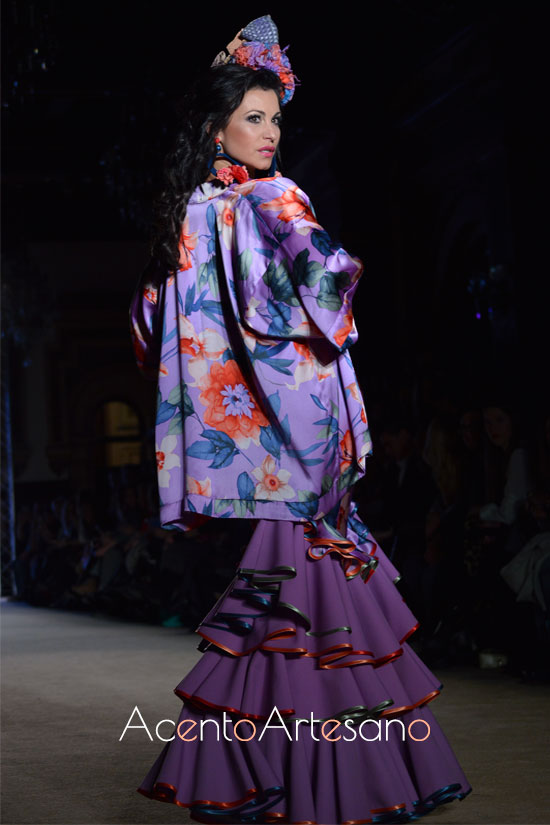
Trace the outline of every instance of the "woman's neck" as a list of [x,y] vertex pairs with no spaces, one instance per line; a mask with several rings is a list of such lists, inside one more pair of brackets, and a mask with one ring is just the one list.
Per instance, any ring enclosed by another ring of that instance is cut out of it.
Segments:
[[[247,166],[246,168],[249,174],[249,178],[252,179],[258,178],[266,176],[267,172],[265,171],[253,169]],[[217,170],[224,168],[228,168],[232,165],[228,161],[224,159],[214,161],[213,168]],[[218,180],[218,179],[211,171],[205,181],[206,182],[212,182]]]

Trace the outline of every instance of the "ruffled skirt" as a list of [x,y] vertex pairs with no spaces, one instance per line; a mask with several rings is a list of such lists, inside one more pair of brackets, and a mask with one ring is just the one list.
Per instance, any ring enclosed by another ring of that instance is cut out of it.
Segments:
[[344,540],[323,524],[260,520],[231,583],[198,627],[202,658],[174,690],[184,703],[171,741],[167,743],[137,790],[146,796],[190,808],[190,817],[198,822],[335,823],[408,822],[444,803],[463,798],[472,790],[450,746],[427,704],[438,695],[441,685],[406,642],[419,625],[394,584],[399,574],[358,518]]

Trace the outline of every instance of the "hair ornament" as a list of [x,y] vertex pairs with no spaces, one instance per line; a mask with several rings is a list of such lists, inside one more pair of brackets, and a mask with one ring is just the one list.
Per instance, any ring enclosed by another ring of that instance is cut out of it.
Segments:
[[288,46],[281,50],[279,43],[279,37],[277,27],[269,14],[254,20],[238,33],[234,39],[216,57],[211,66],[232,63],[247,66],[255,70],[267,69],[277,74],[283,86],[283,91],[281,95],[281,105],[285,105],[292,99],[296,86],[300,83],[293,72],[286,52]]

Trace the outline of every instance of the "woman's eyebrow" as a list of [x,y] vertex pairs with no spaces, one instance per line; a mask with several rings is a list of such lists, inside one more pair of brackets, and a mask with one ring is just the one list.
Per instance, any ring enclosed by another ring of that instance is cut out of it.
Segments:
[[[265,116],[266,114],[263,110],[257,109],[251,109],[253,110],[249,110],[244,114],[248,114],[254,112]],[[273,117],[281,117],[282,113],[279,111],[275,113]]]

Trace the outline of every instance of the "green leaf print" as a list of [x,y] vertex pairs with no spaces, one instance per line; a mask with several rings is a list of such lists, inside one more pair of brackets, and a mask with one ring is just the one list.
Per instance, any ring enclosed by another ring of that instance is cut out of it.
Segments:
[[[342,305],[342,301],[336,287],[333,277],[328,277],[321,281],[320,289],[316,299],[319,307],[335,312],[340,310]],[[326,274],[332,276],[331,272]]]
[[289,276],[287,264],[286,260],[276,267],[271,261],[262,279],[270,289],[274,300],[282,302],[292,306],[298,306],[299,302],[294,292],[294,287],[292,281]]
[[183,430],[183,421],[181,412],[177,412],[176,414],[170,422],[168,433],[170,435],[177,435],[182,434]]
[[247,248],[240,254],[238,256],[237,272],[238,276],[241,280],[245,280],[248,278],[252,261],[252,254],[251,250]]

